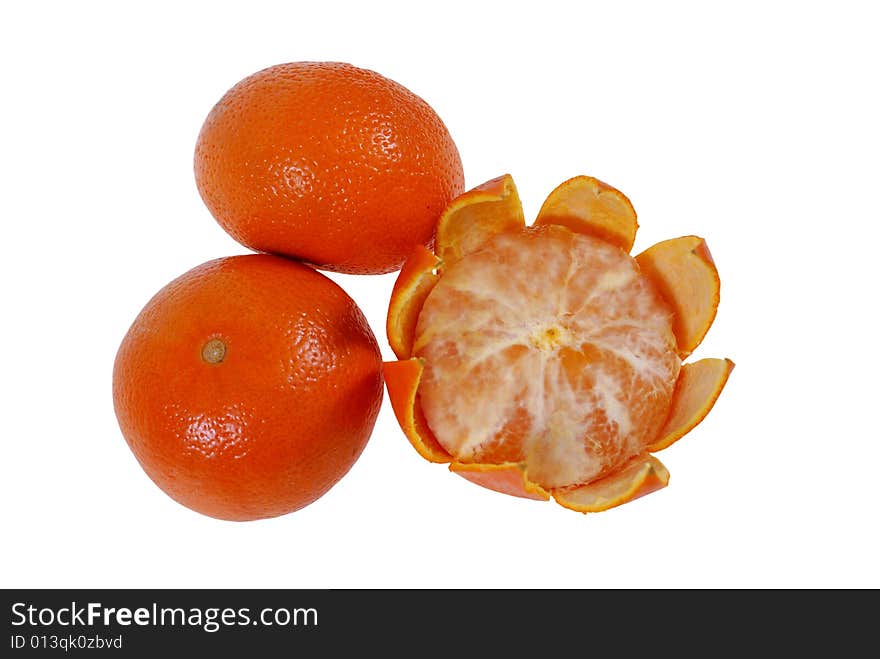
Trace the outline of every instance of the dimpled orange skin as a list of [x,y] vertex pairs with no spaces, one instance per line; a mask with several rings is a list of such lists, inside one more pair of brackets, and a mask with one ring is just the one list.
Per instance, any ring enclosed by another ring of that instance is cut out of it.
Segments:
[[160,488],[181,504],[209,516],[229,520],[247,520],[277,516],[300,509],[320,497],[350,470],[370,436],[382,399],[381,359],[378,344],[361,311],[344,291],[325,276],[304,265],[269,255],[245,255],[218,259],[202,264],[168,284],[149,301],[132,325],[119,348],[113,374],[114,405],[122,433],[143,469]]
[[273,66],[249,76],[230,89],[210,112],[199,134],[195,154],[195,177],[200,194],[214,217],[234,239],[253,250],[290,256],[328,270],[357,274],[377,274],[398,270],[416,244],[431,244],[438,215],[465,187],[460,155],[444,123],[426,102],[401,85],[374,72],[338,62],[297,62]]

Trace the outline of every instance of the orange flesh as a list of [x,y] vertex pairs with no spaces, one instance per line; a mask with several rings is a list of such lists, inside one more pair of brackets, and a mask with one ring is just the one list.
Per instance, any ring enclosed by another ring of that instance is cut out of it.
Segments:
[[439,445],[459,463],[521,464],[531,481],[547,490],[589,483],[614,472],[643,451],[667,416],[680,366],[669,308],[629,254],[603,241],[553,225],[500,233],[448,267],[425,300],[416,328],[413,354],[425,360],[419,391],[423,414]]

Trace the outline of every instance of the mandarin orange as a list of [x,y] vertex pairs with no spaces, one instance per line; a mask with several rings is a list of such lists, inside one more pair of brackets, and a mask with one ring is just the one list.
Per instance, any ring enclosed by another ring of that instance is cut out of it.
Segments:
[[523,462],[531,480],[548,490],[592,481],[611,472],[639,453],[667,415],[681,362],[676,353],[670,311],[649,280],[642,276],[634,260],[617,247],[557,225],[499,234],[479,250],[450,265],[424,302],[415,334],[413,355],[424,360],[426,366],[419,391],[425,417],[439,443],[460,462],[492,463]]
[[198,266],[168,284],[149,301],[129,329],[118,351],[113,374],[113,398],[119,424],[126,441],[148,476],[174,500],[203,514],[226,520],[247,520],[277,516],[300,509],[320,497],[345,475],[360,455],[372,431],[382,398],[381,360],[377,342],[359,308],[341,288],[325,276],[304,265],[266,254],[220,258]]
[[398,83],[372,71],[337,62],[296,62],[273,66],[249,76],[231,88],[211,110],[200,131],[195,152],[195,176],[200,194],[218,223],[238,241],[254,250],[293,257],[324,269],[348,273],[371,274],[396,271],[416,244],[430,245],[438,216],[450,200],[463,191],[464,179],[458,150],[442,120],[425,101]]
[[399,361],[385,364],[384,374],[392,405],[405,434],[422,457],[447,464],[452,472],[489,489],[525,498],[554,499],[563,506],[582,512],[604,511],[667,485],[669,473],[652,452],[665,449],[695,427],[713,407],[734,365],[729,359],[706,359],[681,365],[709,330],[719,304],[720,280],[705,241],[692,235],[663,242],[634,257],[629,255],[637,230],[636,212],[624,194],[595,178],[580,176],[565,182],[550,194],[532,226],[526,226],[516,187],[508,175],[485,183],[455,199],[440,216],[434,253],[418,246],[404,265],[392,292],[387,321],[388,339]]

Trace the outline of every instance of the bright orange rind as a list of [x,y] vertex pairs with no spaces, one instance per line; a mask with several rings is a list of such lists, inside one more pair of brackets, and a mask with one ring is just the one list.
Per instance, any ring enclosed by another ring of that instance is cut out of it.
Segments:
[[688,433],[702,421],[715,404],[735,365],[730,359],[707,358],[693,363],[683,365],[678,379],[670,413],[656,440],[647,447],[649,451],[655,452],[666,448]]
[[720,298],[720,278],[705,240],[696,236],[686,236],[664,241],[654,245],[635,257],[643,273],[653,281],[674,311],[674,331],[682,358],[689,356],[703,339],[715,318]]
[[606,510],[664,487],[670,478],[665,466],[649,453],[664,449],[695,427],[714,406],[734,366],[729,359],[709,359],[680,364],[701,342],[716,316],[720,293],[720,279],[705,241],[693,235],[661,242],[635,257],[628,256],[639,224],[631,204],[622,193],[592,177],[576,176],[556,188],[545,202],[533,227],[525,227],[522,208],[512,177],[505,175],[461,195],[444,211],[437,228],[435,253],[417,248],[402,269],[392,295],[387,324],[389,342],[400,361],[385,363],[384,370],[390,401],[402,429],[418,453],[432,462],[450,463],[450,471],[493,491],[536,500],[552,498],[566,508],[585,513]]
[[500,464],[502,465],[452,462],[449,466],[449,470],[478,485],[497,492],[519,497],[547,501],[550,497],[549,493],[540,486],[528,480],[522,465],[518,464]]
[[632,249],[638,226],[636,213],[629,199],[618,190],[595,178],[586,176],[577,176],[564,182],[552,191],[542,206],[535,221],[536,225],[554,224],[567,227],[573,231],[594,236],[615,245],[628,252]]
[[383,363],[383,370],[386,386],[394,413],[407,438],[420,455],[431,462],[446,463],[451,461],[451,457],[437,441],[427,425],[418,402],[418,387],[423,371],[422,360],[412,359]]
[[459,196],[444,210],[438,222],[435,246],[437,255],[447,267],[466,255],[478,250],[488,239],[501,232],[522,229],[525,225],[523,211],[516,187],[510,174],[489,181]]
[[604,511],[658,490],[666,486],[669,480],[669,472],[658,459],[650,455],[644,455],[633,460],[620,470],[604,478],[582,486],[564,491],[553,491],[553,498],[562,506],[583,513]]
[[436,271],[441,262],[432,252],[419,244],[404,264],[393,288],[386,324],[386,329],[389,343],[398,359],[408,359],[412,353],[412,345],[417,319],[425,300],[438,279]]

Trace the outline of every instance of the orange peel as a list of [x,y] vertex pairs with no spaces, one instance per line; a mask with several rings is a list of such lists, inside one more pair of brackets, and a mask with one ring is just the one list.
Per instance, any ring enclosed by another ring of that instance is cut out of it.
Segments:
[[510,175],[504,175],[487,182],[457,197],[443,212],[438,222],[435,245],[437,256],[447,266],[482,247],[486,241],[498,233],[510,230],[522,229],[525,225],[522,207],[516,187]]
[[670,412],[664,425],[654,442],[648,446],[648,451],[655,452],[666,448],[688,433],[702,421],[713,407],[725,385],[735,365],[730,359],[707,358],[691,363],[683,365],[677,381]]
[[686,236],[657,243],[635,257],[643,273],[653,281],[674,312],[673,331],[676,337],[680,356],[687,357],[699,345],[714,321],[720,300],[720,279],[711,254],[705,241],[698,236]]
[[452,458],[438,442],[429,428],[420,407],[418,399],[418,387],[424,368],[422,360],[414,358],[392,362],[384,362],[383,367],[384,379],[394,413],[402,429],[412,445],[423,458],[436,463],[449,463]]
[[669,473],[665,466],[655,457],[650,455],[644,455],[636,458],[619,470],[603,478],[585,485],[570,489],[552,492],[554,499],[565,508],[584,513],[604,511],[661,489],[669,483]]
[[428,295],[438,280],[436,271],[441,262],[433,253],[420,244],[406,260],[396,281],[392,291],[386,323],[386,331],[389,343],[398,359],[408,359],[412,353],[412,345],[419,313]]
[[707,359],[680,365],[704,337],[716,316],[720,295],[719,275],[704,239],[693,235],[660,242],[634,258],[629,255],[638,226],[635,210],[622,193],[593,177],[577,176],[558,186],[546,200],[533,227],[526,227],[513,178],[505,174],[455,198],[440,217],[433,254],[423,246],[415,250],[402,269],[392,295],[387,322],[388,340],[400,361],[385,363],[384,371],[391,404],[404,433],[420,455],[433,462],[449,463],[449,470],[474,483],[500,493],[537,500],[553,499],[564,507],[584,513],[607,510],[667,486],[670,472],[651,452],[663,450],[695,427],[714,406],[735,364],[727,359]]
[[546,501],[550,499],[550,494],[538,484],[529,481],[522,465],[515,463],[497,465],[492,464],[466,463],[454,462],[449,465],[449,470],[470,481],[485,488],[501,493],[523,498]]
[[593,236],[615,245],[628,252],[632,249],[638,227],[637,215],[629,199],[617,189],[595,178],[587,176],[576,176],[564,182],[551,192],[539,211],[535,225],[553,224],[563,226],[573,231]]

